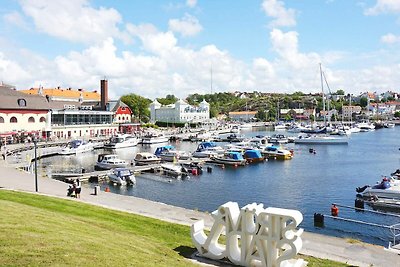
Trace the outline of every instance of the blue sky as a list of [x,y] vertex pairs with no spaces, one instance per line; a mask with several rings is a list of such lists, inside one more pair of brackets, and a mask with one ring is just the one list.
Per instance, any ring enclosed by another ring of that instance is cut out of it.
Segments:
[[323,66],[332,90],[343,89],[347,92],[355,94],[367,91],[383,92],[389,90],[397,91],[400,79],[400,1],[390,0],[306,0],[234,0],[204,1],[200,0],[160,1],[53,0],[2,0],[0,11],[0,80],[6,83],[16,85],[18,89],[26,89],[34,86],[83,88],[93,90],[99,88],[99,79],[106,76],[109,80],[111,97],[116,98],[124,94],[135,93],[151,98],[162,97],[170,93],[182,98],[193,93],[210,93],[210,69],[213,69],[213,91],[254,91],[291,93],[295,91],[316,92],[320,91],[319,76],[319,62]]

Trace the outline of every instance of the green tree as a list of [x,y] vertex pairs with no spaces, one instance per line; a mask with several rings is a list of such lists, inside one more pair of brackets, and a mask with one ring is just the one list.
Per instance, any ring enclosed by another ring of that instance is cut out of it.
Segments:
[[179,99],[177,98],[173,95],[168,94],[165,98],[157,98],[157,100],[160,104],[165,105],[173,104]]
[[337,90],[335,94],[338,95],[345,95],[345,91],[341,89],[340,89],[338,90]]
[[149,103],[153,102],[149,99],[140,96],[135,94],[128,94],[130,95],[125,95],[121,97],[121,101],[128,105],[131,110],[132,110],[133,114],[138,121],[143,122],[148,122],[150,117]]
[[260,121],[266,121],[266,110],[262,109],[259,109],[256,114],[255,117]]
[[399,118],[400,118],[400,111],[397,111],[394,113],[394,117]]
[[364,108],[365,107],[368,105],[368,101],[367,97],[361,97],[360,100],[360,106]]

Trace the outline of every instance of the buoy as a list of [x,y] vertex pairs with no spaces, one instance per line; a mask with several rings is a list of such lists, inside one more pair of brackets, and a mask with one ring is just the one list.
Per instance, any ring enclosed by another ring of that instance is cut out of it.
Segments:
[[334,216],[338,216],[339,210],[334,203],[333,205],[332,203],[331,211],[331,215]]
[[195,169],[192,169],[192,175],[197,175],[198,174],[197,169],[193,168]]
[[110,188],[108,187],[106,187],[105,190],[105,192],[110,192]]
[[223,169],[225,169],[225,165],[223,163],[221,167]]

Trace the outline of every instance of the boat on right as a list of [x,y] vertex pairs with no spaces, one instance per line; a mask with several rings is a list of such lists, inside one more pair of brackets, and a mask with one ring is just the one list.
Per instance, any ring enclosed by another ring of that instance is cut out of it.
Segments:
[[300,134],[294,141],[295,144],[317,144],[321,145],[328,144],[335,144],[344,145],[348,144],[348,139],[350,139],[346,136],[338,136],[321,134],[317,134],[313,135],[309,134]]

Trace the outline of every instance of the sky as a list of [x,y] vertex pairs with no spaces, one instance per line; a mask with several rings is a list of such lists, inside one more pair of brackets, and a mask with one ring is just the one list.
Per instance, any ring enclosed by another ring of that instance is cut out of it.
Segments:
[[400,0],[210,0],[143,1],[77,0],[0,0],[0,81],[24,89],[41,86],[48,88],[60,87],[93,90],[99,89],[101,79],[108,78],[110,98],[116,99],[123,95],[133,93],[152,99],[170,94],[183,98],[195,93],[204,94],[219,92],[266,92],[289,93],[300,91],[307,93],[321,92],[320,62],[331,92],[343,89],[347,93],[357,94],[368,91],[381,93],[390,90],[399,92],[400,70]]

